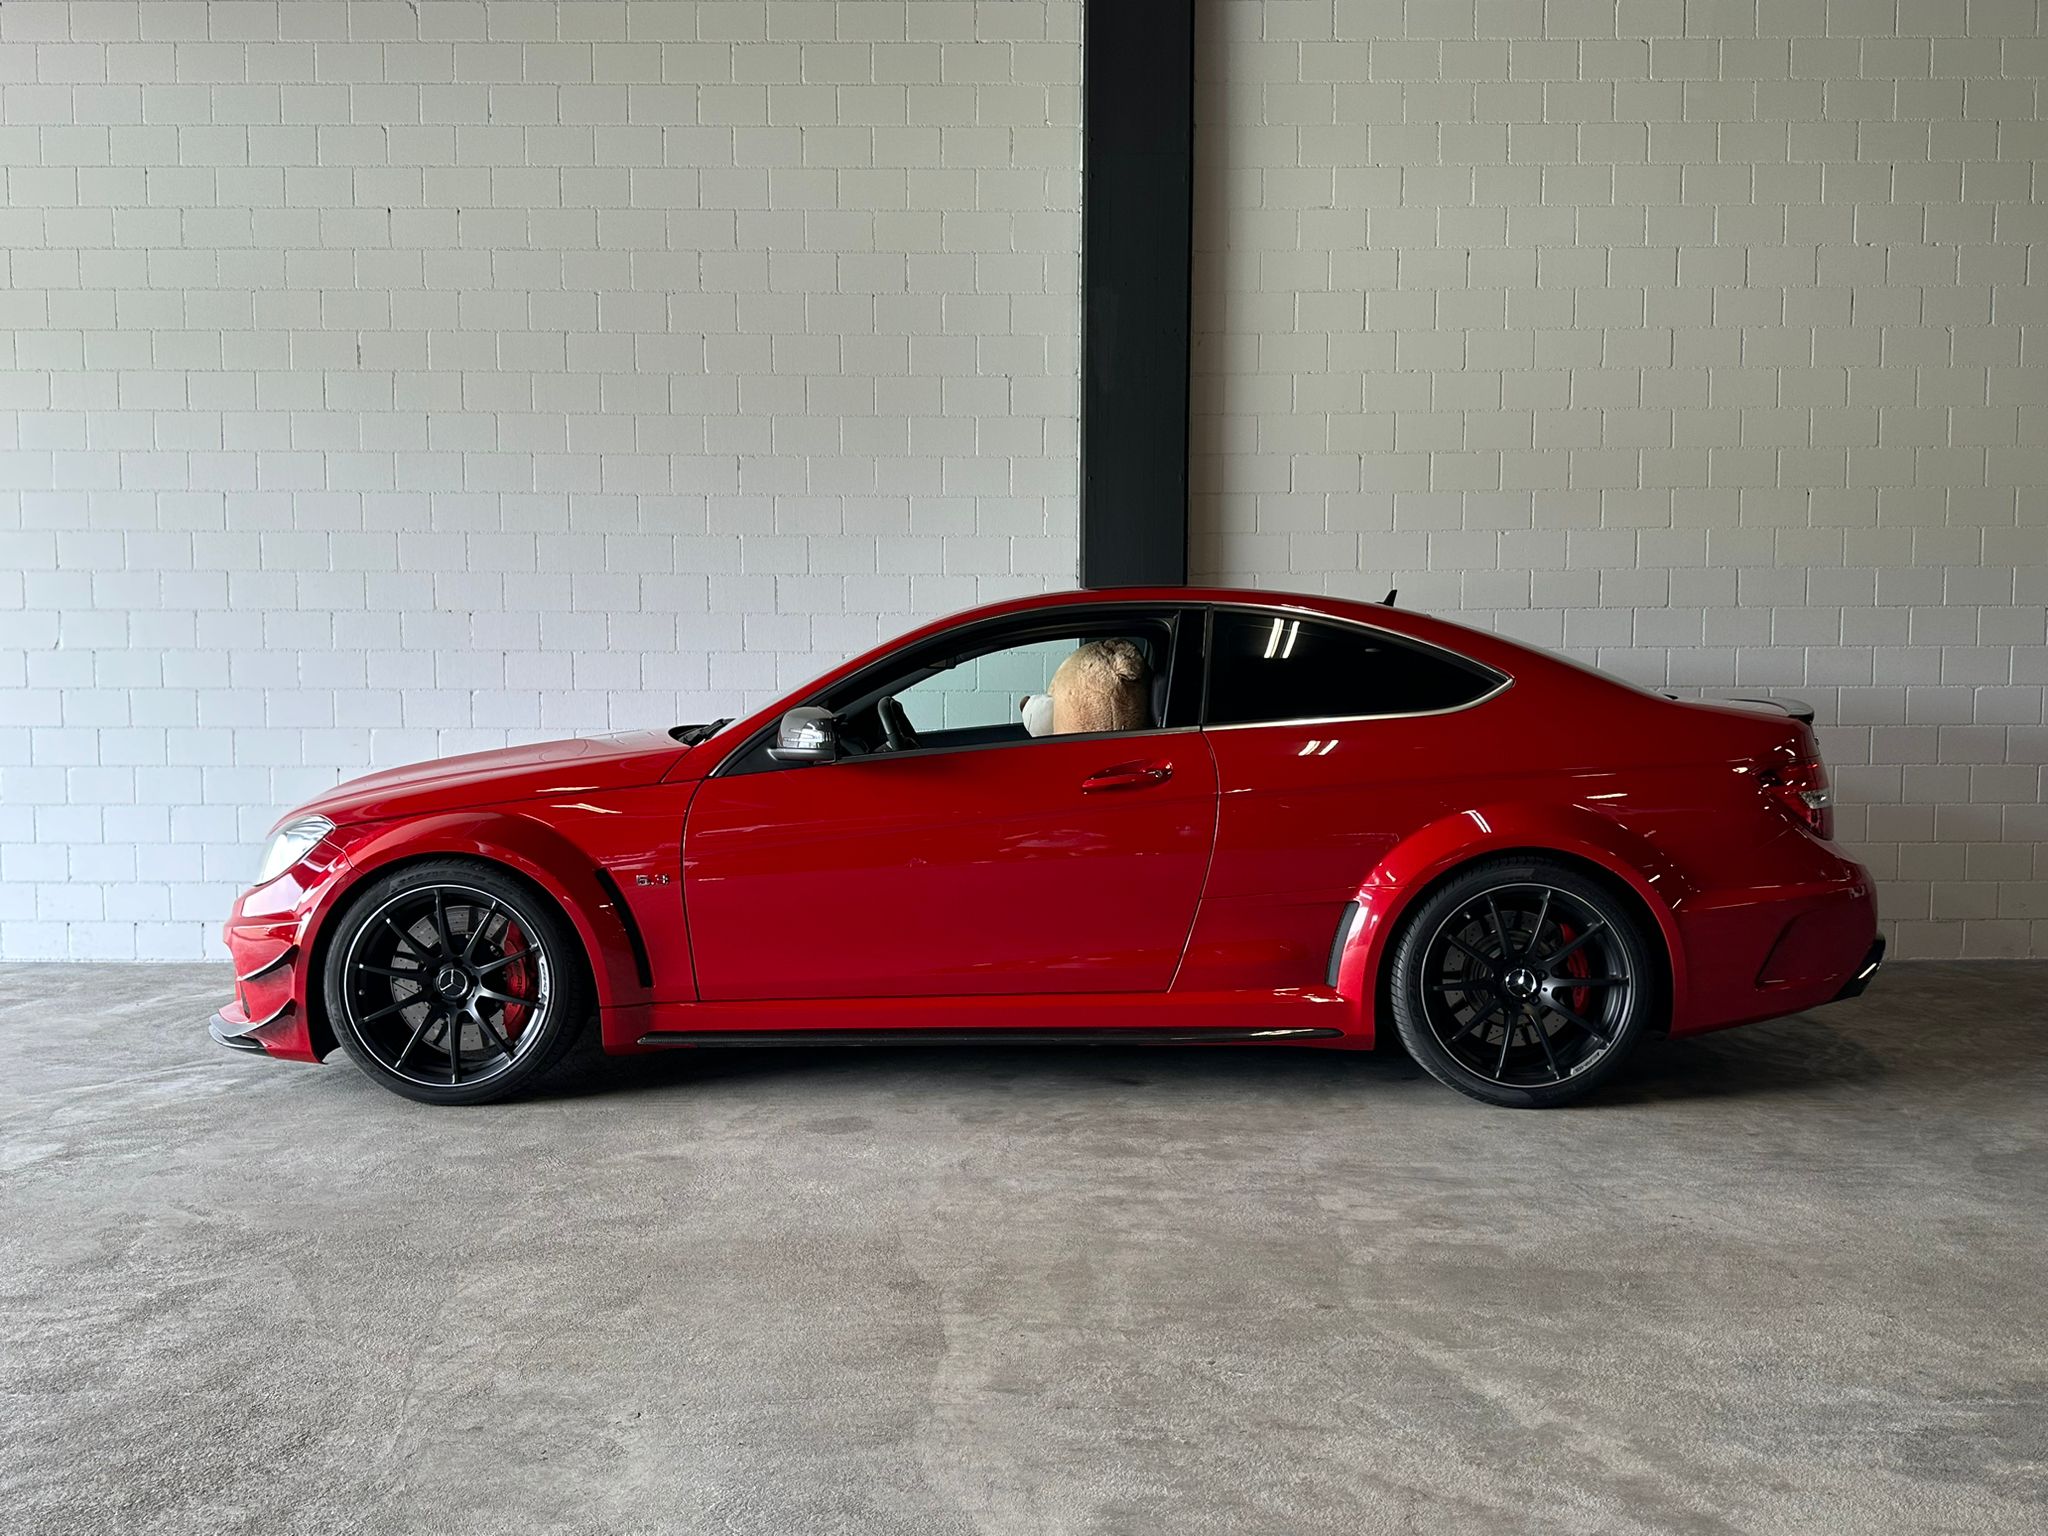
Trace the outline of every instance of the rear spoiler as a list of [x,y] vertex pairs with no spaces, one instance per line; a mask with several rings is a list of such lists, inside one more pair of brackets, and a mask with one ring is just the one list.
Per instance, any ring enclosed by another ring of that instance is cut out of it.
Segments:
[[[1796,699],[1771,696],[1696,695],[1689,701],[1744,707],[1776,713],[1810,726],[1815,722],[1815,711],[1813,706]],[[1664,697],[1687,702],[1685,697],[1665,690]]]

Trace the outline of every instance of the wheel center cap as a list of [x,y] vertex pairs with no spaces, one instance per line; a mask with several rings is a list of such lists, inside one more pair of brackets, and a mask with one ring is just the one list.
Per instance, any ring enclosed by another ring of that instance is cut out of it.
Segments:
[[437,991],[446,998],[460,998],[469,988],[468,974],[459,966],[451,962],[442,965],[435,974],[434,985]]
[[1509,995],[1519,999],[1526,999],[1535,995],[1540,988],[1540,980],[1534,971],[1526,967],[1517,967],[1507,973],[1503,979],[1503,986]]

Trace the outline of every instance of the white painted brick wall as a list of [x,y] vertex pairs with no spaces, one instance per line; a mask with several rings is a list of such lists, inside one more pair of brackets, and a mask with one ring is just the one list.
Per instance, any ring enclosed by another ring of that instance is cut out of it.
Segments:
[[[514,740],[725,713],[924,615],[1073,578],[1077,308],[1079,3],[977,3],[31,3],[3,0],[0,37],[0,957],[204,954],[275,808],[360,769]],[[1851,838],[1879,872],[1903,954],[2048,954],[2046,448],[2041,8],[1995,1],[1201,0],[1196,568],[1207,577],[1403,597],[1580,654],[1646,682],[1779,687],[1822,706]]]
[[1817,705],[1849,842],[1880,876],[1887,924],[1903,956],[2048,955],[2048,643],[2048,29],[2036,0],[1201,0],[1197,144],[1195,569],[1198,577],[1400,599],[1574,654],[1647,685],[1785,691]]
[[74,3],[3,2],[0,20],[0,957],[188,957],[218,952],[217,929],[277,808],[362,769],[526,739],[735,713],[923,616],[1074,579],[1078,328],[1079,0],[883,3]]

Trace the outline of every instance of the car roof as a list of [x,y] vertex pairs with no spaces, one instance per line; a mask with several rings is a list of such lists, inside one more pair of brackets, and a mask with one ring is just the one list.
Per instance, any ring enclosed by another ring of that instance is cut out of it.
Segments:
[[1323,616],[1366,625],[1433,644],[1512,674],[1557,658],[1482,630],[1380,602],[1316,594],[1234,587],[1168,586],[1099,588],[1035,593],[966,609],[921,627],[888,643],[887,650],[909,639],[936,635],[962,625],[1015,614],[1085,605],[1247,606]]

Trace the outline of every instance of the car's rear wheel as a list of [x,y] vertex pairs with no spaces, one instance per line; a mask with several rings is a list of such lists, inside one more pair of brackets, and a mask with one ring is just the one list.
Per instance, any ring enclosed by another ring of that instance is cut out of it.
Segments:
[[528,1086],[562,1058],[589,1012],[589,992],[574,933],[554,908],[523,883],[492,866],[466,859],[409,865],[372,882],[349,907],[327,949],[325,992],[328,1017],[341,1044],[365,1072],[391,1090],[423,1102],[453,1105],[479,1104],[505,1098]]
[[1415,1060],[1446,1085],[1489,1104],[1524,1108],[1552,1107],[1581,1099],[1613,1075],[1650,1024],[1663,996],[1650,942],[1633,908],[1601,883],[1562,863],[1543,859],[1499,859],[1463,869],[1425,899],[1404,923],[1391,959],[1390,1000],[1398,1035]]

